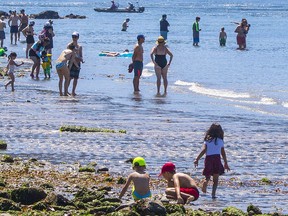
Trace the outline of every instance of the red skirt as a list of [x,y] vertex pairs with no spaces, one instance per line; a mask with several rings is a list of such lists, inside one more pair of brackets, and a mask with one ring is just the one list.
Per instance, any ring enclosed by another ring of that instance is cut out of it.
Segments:
[[221,162],[221,158],[220,155],[209,155],[211,156],[206,156],[204,165],[204,169],[202,174],[207,177],[214,176],[212,175],[217,174],[221,175],[224,174],[224,168]]
[[238,36],[237,34],[237,44],[241,46],[241,45],[245,45],[246,43],[246,39],[245,35],[243,36]]

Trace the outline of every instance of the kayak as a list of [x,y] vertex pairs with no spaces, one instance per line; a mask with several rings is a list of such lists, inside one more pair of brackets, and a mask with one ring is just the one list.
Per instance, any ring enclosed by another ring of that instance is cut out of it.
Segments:
[[145,7],[139,7],[139,8],[131,10],[124,8],[111,9],[109,8],[94,8],[95,11],[100,12],[110,12],[114,13],[112,12],[117,13],[143,13],[145,9]]

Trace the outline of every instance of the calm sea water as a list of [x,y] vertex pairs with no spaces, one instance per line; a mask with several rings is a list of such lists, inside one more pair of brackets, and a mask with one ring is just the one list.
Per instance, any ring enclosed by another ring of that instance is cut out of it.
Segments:
[[[203,195],[195,204],[194,208],[218,209],[232,204],[244,210],[250,202],[256,204],[266,212],[277,211],[288,214],[287,205],[287,149],[288,98],[287,79],[287,36],[286,31],[288,12],[288,3],[283,1],[253,0],[249,1],[207,0],[202,1],[166,0],[138,1],[147,8],[143,14],[94,13],[93,7],[109,7],[110,1],[73,0],[52,2],[34,0],[36,1],[19,1],[1,2],[1,10],[20,9],[24,8],[28,14],[37,13],[48,9],[58,11],[61,17],[71,13],[88,16],[86,20],[54,20],[55,38],[53,56],[54,61],[71,39],[71,32],[76,31],[80,32],[80,42],[83,46],[85,62],[82,67],[78,88],[78,96],[74,98],[59,98],[57,91],[57,76],[54,69],[51,80],[30,80],[27,72],[25,76],[16,78],[15,94],[0,88],[1,118],[0,137],[10,144],[6,153],[26,158],[33,157],[49,160],[54,163],[79,161],[85,163],[96,161],[102,166],[110,167],[111,172],[128,174],[131,170],[130,165],[122,162],[130,157],[143,156],[147,160],[149,172],[156,178],[162,164],[167,161],[175,161],[178,171],[191,173],[193,177],[200,179],[203,166],[203,159],[196,171],[193,166],[193,161],[199,152],[205,131],[212,122],[218,122],[223,126],[225,133],[225,144],[228,160],[232,170],[220,179],[227,180],[234,178],[236,182],[254,181],[266,177],[279,184],[268,186],[220,186],[217,192],[219,199],[212,202],[210,195]],[[159,20],[165,12],[171,25],[167,43],[175,56],[169,72],[168,96],[164,97],[156,97],[155,75],[150,63],[150,51],[154,45],[159,33]],[[128,58],[107,58],[98,56],[99,52],[105,50],[121,52],[125,49],[132,50],[139,32],[147,37],[144,46],[144,70],[140,85],[141,95],[132,95],[132,75],[127,73],[127,66],[132,60]],[[127,130],[127,134],[59,133],[59,127],[64,124]],[[244,16],[252,26],[247,38],[247,51],[238,51],[234,31],[237,26],[231,22],[240,21]],[[200,47],[194,48],[192,44],[191,28],[196,15],[201,17]],[[17,51],[19,59],[24,57],[25,44],[10,46],[8,28],[5,43],[10,51]],[[228,36],[227,47],[219,47],[218,36],[221,27],[225,27]],[[120,32],[122,23],[128,16],[130,20],[128,32]],[[46,20],[36,20],[35,30],[39,33]],[[121,0],[119,5],[125,7],[127,2]],[[3,57],[0,61],[2,66],[7,63]],[[23,69],[30,70],[28,62]],[[163,187],[156,191],[163,193]],[[2,86],[5,80],[0,80]]]

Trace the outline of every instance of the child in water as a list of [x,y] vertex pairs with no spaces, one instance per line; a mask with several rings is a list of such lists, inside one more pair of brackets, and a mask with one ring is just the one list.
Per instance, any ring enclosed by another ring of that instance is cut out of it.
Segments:
[[132,181],[134,185],[132,191],[132,195],[135,201],[142,199],[151,197],[152,196],[149,185],[150,183],[150,177],[148,173],[146,173],[146,163],[143,157],[137,157],[133,159],[133,170],[135,170],[135,172],[131,173],[128,177],[127,181],[122,190],[119,196],[120,200],[121,199],[127,190],[131,182]]
[[219,38],[220,46],[225,46],[226,44],[227,35],[225,31],[225,29],[226,28],[222,27],[220,33],[219,34]]
[[[224,132],[222,129],[221,125],[216,123],[213,123],[207,131],[204,138],[204,143],[202,151],[201,151],[197,157],[194,162],[195,168],[196,166],[197,168],[199,159],[205,154],[206,154],[206,156],[204,166],[203,175],[205,176],[205,180],[202,187],[202,191],[205,193],[207,192],[207,186],[211,176],[213,176],[213,180],[212,197],[213,199],[217,198],[216,195],[216,191],[218,184],[218,180],[220,175],[224,174],[224,170],[225,168],[228,172],[230,169],[228,165],[228,164],[224,147]],[[221,154],[224,161],[224,168],[221,162],[221,158]]]
[[47,52],[46,51],[42,51],[42,56],[41,54],[42,62],[42,67],[44,71],[45,79],[46,79],[48,75],[49,80],[50,78],[50,72],[52,67],[51,60],[52,54],[47,54]]
[[24,64],[23,60],[20,65],[15,62],[15,60],[17,56],[18,55],[14,52],[12,52],[8,57],[7,71],[7,75],[9,76],[11,80],[6,83],[5,85],[5,89],[7,89],[8,85],[12,84],[11,85],[12,89],[12,93],[15,89],[14,88],[15,76],[14,74],[15,66],[20,66]]
[[176,168],[174,164],[170,162],[166,162],[162,167],[161,172],[159,176],[163,176],[167,182],[167,186],[168,186],[165,191],[167,198],[177,200],[178,205],[179,204],[187,204],[191,202],[192,201],[196,201],[199,197],[199,192],[196,185],[195,181],[188,175],[183,173],[176,173]]

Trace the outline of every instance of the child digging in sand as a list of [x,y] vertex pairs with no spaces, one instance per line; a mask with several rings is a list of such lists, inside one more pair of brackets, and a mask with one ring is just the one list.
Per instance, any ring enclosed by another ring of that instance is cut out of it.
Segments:
[[177,200],[177,204],[187,204],[191,202],[192,201],[196,201],[199,197],[199,192],[196,185],[195,181],[188,175],[183,173],[176,173],[176,168],[174,164],[170,162],[166,162],[162,167],[161,172],[159,176],[163,176],[167,181],[167,187],[165,192],[168,199],[172,199]]
[[5,89],[7,89],[8,85],[12,84],[11,85],[12,89],[12,91],[16,90],[14,88],[15,77],[14,73],[15,67],[16,65],[17,67],[22,65],[24,64],[23,60],[21,64],[17,64],[14,60],[16,59],[17,55],[15,52],[12,52],[8,57],[7,71],[8,69],[7,73],[11,80],[6,83],[5,85]]
[[[228,172],[230,169],[228,165],[228,164],[224,147],[224,132],[222,129],[221,125],[217,124],[218,123],[213,123],[207,131],[204,138],[204,143],[202,151],[201,151],[197,157],[194,162],[195,168],[196,166],[197,168],[199,159],[205,154],[206,154],[205,163],[203,173],[204,177],[205,175],[205,180],[202,187],[202,190],[205,194],[207,191],[207,186],[211,176],[213,176],[213,180],[212,197],[214,200],[216,197],[216,188],[217,190],[219,176],[223,174],[225,168]],[[221,159],[220,154],[221,154],[224,161],[224,168],[221,162]]]
[[150,183],[150,177],[148,173],[146,173],[146,163],[143,157],[135,157],[133,161],[133,169],[136,171],[129,175],[127,181],[122,190],[119,196],[120,200],[121,199],[127,190],[132,180],[133,184],[132,195],[135,201],[142,199],[152,197],[149,185]]

